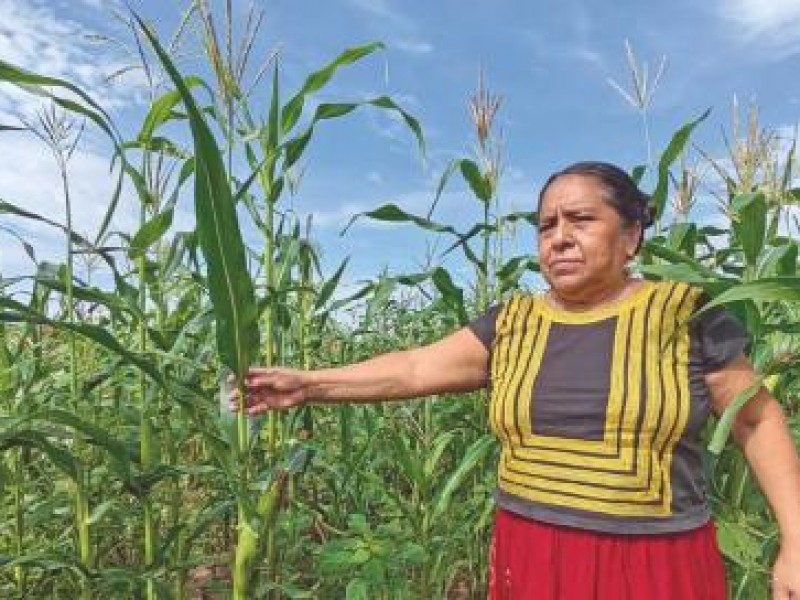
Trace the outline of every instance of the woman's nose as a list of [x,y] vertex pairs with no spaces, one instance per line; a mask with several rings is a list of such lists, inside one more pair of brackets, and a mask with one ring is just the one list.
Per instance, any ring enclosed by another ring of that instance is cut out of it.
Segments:
[[553,229],[552,243],[558,246],[567,245],[572,242],[572,229],[569,224],[569,223],[563,220],[559,220],[555,225]]

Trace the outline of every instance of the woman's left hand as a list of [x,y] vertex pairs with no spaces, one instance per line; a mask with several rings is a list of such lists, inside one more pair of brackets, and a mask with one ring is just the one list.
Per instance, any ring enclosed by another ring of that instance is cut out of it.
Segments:
[[800,600],[800,547],[787,547],[781,549],[773,568],[772,576],[773,600]]

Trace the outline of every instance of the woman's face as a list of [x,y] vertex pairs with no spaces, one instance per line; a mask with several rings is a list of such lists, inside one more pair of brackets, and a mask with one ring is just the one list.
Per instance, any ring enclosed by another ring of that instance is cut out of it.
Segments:
[[556,179],[546,191],[540,206],[538,243],[542,274],[555,292],[563,298],[580,302],[590,302],[596,298],[603,298],[616,291],[625,280],[625,266],[637,249],[640,231],[639,225],[625,227],[618,213],[603,197],[609,192],[595,177],[580,175],[564,175]]

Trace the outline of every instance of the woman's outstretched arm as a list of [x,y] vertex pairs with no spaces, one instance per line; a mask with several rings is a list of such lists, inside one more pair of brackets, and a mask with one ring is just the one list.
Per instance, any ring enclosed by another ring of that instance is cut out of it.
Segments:
[[[246,405],[248,414],[257,414],[268,410],[289,408],[306,403],[378,402],[386,400],[405,399],[449,392],[466,392],[485,387],[489,378],[488,350],[470,329],[463,328],[435,343],[410,350],[387,353],[359,363],[338,367],[307,371],[280,367],[253,367],[248,373],[246,383],[247,394]],[[231,397],[232,408],[238,408],[238,395],[235,391]]]

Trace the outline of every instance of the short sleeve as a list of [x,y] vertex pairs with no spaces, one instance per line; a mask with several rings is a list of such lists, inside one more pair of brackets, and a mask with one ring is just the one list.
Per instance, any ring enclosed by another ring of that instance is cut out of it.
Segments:
[[495,338],[496,324],[497,317],[503,305],[499,304],[490,307],[484,314],[467,324],[467,327],[474,333],[487,349],[491,349],[493,343]]
[[723,307],[719,306],[706,311],[697,317],[696,329],[699,340],[702,368],[705,373],[716,371],[723,368],[742,353],[749,343],[749,336],[745,328],[735,316]]

